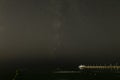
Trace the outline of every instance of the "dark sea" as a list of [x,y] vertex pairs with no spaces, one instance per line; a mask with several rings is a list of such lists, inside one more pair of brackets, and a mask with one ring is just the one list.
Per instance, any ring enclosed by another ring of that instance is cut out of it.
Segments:
[[50,71],[46,72],[48,71],[43,72],[45,71],[34,70],[24,71],[25,70],[21,71],[23,70],[19,71],[21,70],[15,71],[9,70],[9,71],[5,73],[3,72],[1,75],[1,76],[0,80],[120,80],[120,73],[118,72],[85,72],[75,71],[68,73],[70,72],[64,73],[65,72],[61,73],[58,73]]
[[38,73],[40,74],[30,74],[18,76],[15,80],[120,80],[120,75],[116,75],[115,77],[115,74],[111,75],[105,74],[103,73],[98,75],[94,74],[81,74],[83,73],[75,74],[77,73],[69,74],[55,74],[45,73],[47,74],[43,73],[44,74],[40,73],[42,74]]
[[55,66],[56,67],[51,66],[50,68],[50,64],[48,67],[48,65],[44,66],[34,65],[36,66],[30,65],[25,65],[25,63],[23,67],[23,65],[21,66],[16,66],[16,68],[14,64],[13,66],[10,62],[8,65],[8,63],[5,65],[6,64],[2,65],[1,64],[0,71],[0,80],[120,80],[120,72],[118,71],[108,71],[110,70],[106,71],[105,70],[101,71],[86,71],[82,70],[82,71],[77,68],[72,66],[72,67],[67,66],[65,67],[59,68]]

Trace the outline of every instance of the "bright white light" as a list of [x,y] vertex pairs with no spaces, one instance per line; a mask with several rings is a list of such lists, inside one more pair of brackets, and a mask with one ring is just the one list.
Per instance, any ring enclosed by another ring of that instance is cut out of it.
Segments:
[[81,70],[85,68],[85,65],[81,65],[77,67],[79,67],[79,69],[81,69]]

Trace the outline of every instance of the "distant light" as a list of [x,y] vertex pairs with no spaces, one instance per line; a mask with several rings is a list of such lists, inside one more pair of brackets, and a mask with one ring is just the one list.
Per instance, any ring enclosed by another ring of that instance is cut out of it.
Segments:
[[83,69],[87,66],[84,65],[81,65],[77,67],[82,70]]

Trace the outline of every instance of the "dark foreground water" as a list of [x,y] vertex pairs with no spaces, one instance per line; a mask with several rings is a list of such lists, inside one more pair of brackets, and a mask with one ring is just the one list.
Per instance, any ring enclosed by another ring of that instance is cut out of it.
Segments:
[[[120,80],[120,73],[118,72],[110,73],[112,72],[81,72],[77,71],[79,72],[63,73],[48,72],[42,72],[35,70],[36,71],[30,70],[32,71],[24,71],[22,72],[18,71],[17,76],[16,73],[11,73],[13,74],[7,73],[1,75],[1,79],[0,80]],[[16,75],[16,77],[14,76]]]
[[81,74],[83,73],[75,74],[77,73],[69,74],[51,74],[47,73],[49,74],[45,73],[47,74],[44,73],[42,74],[32,74],[22,75],[16,78],[16,80],[120,80],[120,75],[118,75],[114,76],[114,74],[112,75],[107,75],[103,73],[101,74],[95,75],[97,74]]

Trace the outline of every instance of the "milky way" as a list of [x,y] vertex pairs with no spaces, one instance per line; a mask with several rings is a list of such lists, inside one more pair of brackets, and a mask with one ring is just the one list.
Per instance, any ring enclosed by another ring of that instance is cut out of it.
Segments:
[[0,59],[3,60],[28,60],[26,61],[33,60],[43,60],[50,61],[50,60],[64,62],[76,63],[74,62],[83,63],[102,63],[106,62],[110,63],[116,56],[120,56],[119,54],[120,50],[120,36],[119,38],[120,30],[120,22],[119,24],[120,18],[120,4],[119,6],[120,1],[116,0],[108,0],[110,1],[104,0],[28,0],[30,1],[24,0],[25,1],[19,0],[10,0],[12,1],[6,0],[1,0],[0,7]]

